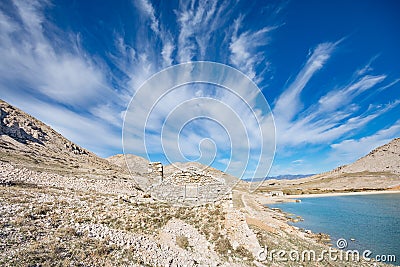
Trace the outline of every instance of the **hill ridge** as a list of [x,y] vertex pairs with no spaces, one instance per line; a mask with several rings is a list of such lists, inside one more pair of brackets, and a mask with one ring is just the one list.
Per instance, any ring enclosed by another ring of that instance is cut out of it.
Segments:
[[340,166],[327,173],[353,173],[366,171],[371,172],[388,172],[396,174],[400,174],[400,138],[394,138],[389,142],[374,149],[364,156],[352,163]]
[[0,99],[0,153],[2,161],[15,165],[42,171],[50,171],[56,173],[90,173],[94,169],[104,172],[121,172],[121,167],[114,164],[67,139],[48,125],[5,101]]

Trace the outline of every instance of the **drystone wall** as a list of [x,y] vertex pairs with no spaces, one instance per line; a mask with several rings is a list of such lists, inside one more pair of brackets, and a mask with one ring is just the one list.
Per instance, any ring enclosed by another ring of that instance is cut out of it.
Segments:
[[168,202],[177,203],[195,204],[197,205],[218,200],[227,196],[228,194],[228,188],[222,179],[216,178],[204,172],[192,168],[185,170],[180,170],[167,177],[162,177],[162,167],[161,163],[150,163],[151,169],[150,175],[153,182],[150,188],[151,195],[159,200]]

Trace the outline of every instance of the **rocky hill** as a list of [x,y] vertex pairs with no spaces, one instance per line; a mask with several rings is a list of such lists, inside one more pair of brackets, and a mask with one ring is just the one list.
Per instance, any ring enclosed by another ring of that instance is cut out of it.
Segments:
[[359,159],[355,162],[351,164],[342,166],[332,171],[332,173],[357,173],[361,172],[380,173],[385,173],[400,174],[400,138],[396,138],[390,142],[373,150],[367,155]]
[[400,185],[400,138],[396,138],[390,142],[373,150],[368,154],[355,162],[347,165],[341,166],[331,171],[324,173],[301,179],[291,180],[268,180],[260,190],[265,191],[273,189],[279,189],[291,194],[312,193],[318,193],[336,191],[346,192],[353,191],[376,190],[397,189]]
[[128,173],[118,166],[73,143],[44,123],[2,100],[0,100],[0,153],[1,161],[10,163],[14,165],[39,171],[43,171],[61,174],[69,174],[89,176],[98,175],[121,176],[128,177]]
[[124,154],[119,154],[112,156],[105,159],[112,163],[125,169],[128,169],[128,165],[129,166],[129,170],[134,174],[141,175],[139,174],[144,174],[148,172],[148,167],[149,161],[146,159],[136,155],[130,154],[122,155]]

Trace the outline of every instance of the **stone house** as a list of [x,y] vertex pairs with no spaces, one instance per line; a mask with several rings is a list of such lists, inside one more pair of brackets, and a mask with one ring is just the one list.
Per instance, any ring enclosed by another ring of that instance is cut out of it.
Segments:
[[281,191],[271,191],[265,194],[268,196],[273,196],[271,197],[278,196],[284,196],[284,193]]
[[151,183],[150,190],[151,195],[157,199],[162,201],[178,203],[185,203],[200,204],[216,200],[224,196],[229,193],[224,179],[213,176],[204,171],[201,171],[193,167],[178,170],[167,177],[164,177],[161,163],[157,162],[158,163],[150,163],[149,166]]

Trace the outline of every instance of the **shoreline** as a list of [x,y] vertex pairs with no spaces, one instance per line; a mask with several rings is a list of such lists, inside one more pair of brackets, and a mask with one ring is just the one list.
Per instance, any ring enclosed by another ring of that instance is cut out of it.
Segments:
[[286,195],[280,198],[287,199],[291,199],[296,198],[294,199],[304,198],[308,198],[327,197],[342,196],[363,195],[386,194],[399,194],[400,190],[378,190],[376,191],[370,191],[350,192],[336,192],[326,193],[312,194],[292,195]]
[[259,201],[262,205],[275,204],[280,203],[295,202],[300,199],[309,198],[329,197],[342,196],[366,195],[383,194],[400,194],[400,190],[379,190],[375,191],[371,191],[349,192],[336,192],[324,193],[312,194],[290,195],[286,195],[278,197],[273,197],[269,196],[259,195],[257,197]]

